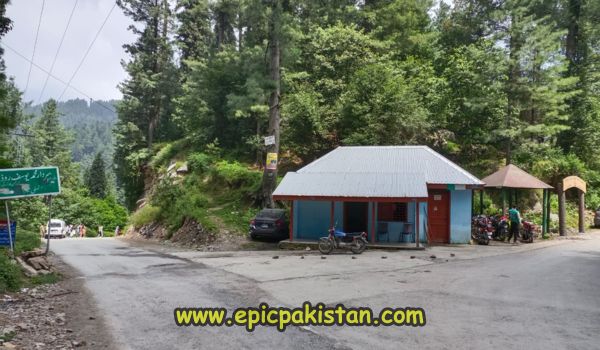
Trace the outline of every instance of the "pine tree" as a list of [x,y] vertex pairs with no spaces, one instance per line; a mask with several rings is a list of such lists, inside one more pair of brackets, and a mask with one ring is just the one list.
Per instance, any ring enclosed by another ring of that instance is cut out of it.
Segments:
[[104,159],[101,152],[96,154],[96,155],[92,164],[86,173],[86,186],[92,196],[101,199],[106,197],[107,193],[107,179],[105,169],[105,164]]

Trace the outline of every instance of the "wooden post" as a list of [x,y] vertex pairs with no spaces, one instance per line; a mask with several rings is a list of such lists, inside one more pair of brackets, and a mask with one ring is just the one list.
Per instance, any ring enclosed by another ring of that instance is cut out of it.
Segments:
[[551,201],[552,190],[551,192],[548,188],[547,190],[546,203],[545,202],[546,208],[546,217],[547,229],[547,233],[551,232],[550,231],[550,223]]
[[580,189],[578,189],[579,199],[579,233],[585,233],[585,229],[584,225],[585,219],[585,193]]
[[557,189],[558,193],[558,205],[559,227],[559,235],[561,236],[565,236],[566,234],[566,207],[565,203],[566,199],[565,192],[563,189],[563,185],[561,181],[559,184]]
[[291,203],[290,214],[289,233],[289,240],[292,241],[293,239],[293,232],[294,214],[294,200],[292,200]]
[[506,189],[504,188],[502,188],[502,210],[503,216],[505,212],[506,214]]
[[547,189],[543,189],[542,204],[542,234],[543,238],[546,235],[547,231],[547,220],[546,222],[547,217],[546,213],[547,207],[546,208],[547,194]]

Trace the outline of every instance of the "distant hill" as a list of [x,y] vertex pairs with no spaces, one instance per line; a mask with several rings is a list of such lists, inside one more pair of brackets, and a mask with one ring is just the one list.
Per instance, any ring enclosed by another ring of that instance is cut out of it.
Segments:
[[[73,160],[81,163],[84,169],[88,167],[96,153],[102,151],[108,164],[112,166],[113,144],[112,129],[117,119],[116,109],[115,106],[118,100],[102,101],[93,101],[89,102],[83,99],[73,99],[58,103],[58,110],[61,115],[61,121],[64,127],[73,134],[74,140],[72,147]],[[41,114],[42,104],[25,107],[25,112],[38,116]]]

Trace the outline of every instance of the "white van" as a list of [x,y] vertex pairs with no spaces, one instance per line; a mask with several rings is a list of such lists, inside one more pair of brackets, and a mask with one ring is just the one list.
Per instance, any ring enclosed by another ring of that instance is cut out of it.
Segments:
[[50,238],[54,238],[56,237],[60,238],[64,238],[66,233],[66,223],[62,220],[55,219],[51,219],[48,225],[47,226],[47,234],[49,234]]

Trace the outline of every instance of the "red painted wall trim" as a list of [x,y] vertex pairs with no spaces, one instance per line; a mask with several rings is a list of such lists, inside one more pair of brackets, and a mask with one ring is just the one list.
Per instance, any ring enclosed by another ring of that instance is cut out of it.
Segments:
[[408,203],[416,200],[422,202],[426,202],[428,197],[408,197],[400,198],[378,197],[339,197],[317,196],[306,196],[284,195],[277,195],[272,197],[275,200],[292,200],[325,201],[352,202],[404,202]]

